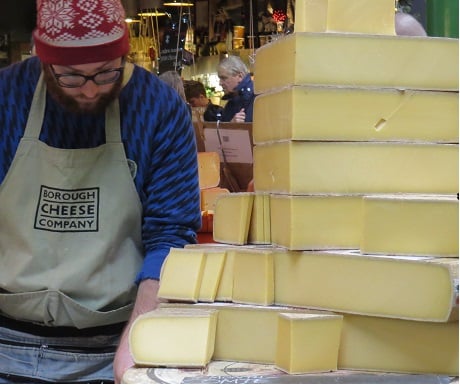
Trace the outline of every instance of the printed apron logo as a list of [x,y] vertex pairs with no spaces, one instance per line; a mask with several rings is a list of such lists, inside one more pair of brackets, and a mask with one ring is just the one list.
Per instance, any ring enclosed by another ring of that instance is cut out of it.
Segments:
[[41,186],[40,195],[35,220],[34,228],[48,231],[59,232],[98,232],[99,202],[99,188],[68,190],[56,189],[45,186]]

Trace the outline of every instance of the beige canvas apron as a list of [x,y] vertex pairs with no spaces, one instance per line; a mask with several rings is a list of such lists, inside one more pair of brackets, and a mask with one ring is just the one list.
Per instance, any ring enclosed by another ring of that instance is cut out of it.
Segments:
[[65,150],[51,147],[38,140],[43,120],[46,100],[46,89],[42,74],[36,89],[24,136],[20,143],[11,166],[0,188],[0,312],[6,316],[53,326],[72,326],[84,328],[121,322],[127,320],[131,311],[136,289],[134,280],[142,262],[141,221],[142,208],[130,171],[121,139],[118,101],[111,104],[106,113],[106,144],[94,148]]

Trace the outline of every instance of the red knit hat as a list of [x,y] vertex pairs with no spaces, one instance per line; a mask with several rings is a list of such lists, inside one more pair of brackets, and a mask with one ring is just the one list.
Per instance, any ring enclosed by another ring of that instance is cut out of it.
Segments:
[[120,0],[37,0],[37,24],[33,36],[37,55],[44,63],[62,65],[73,65],[109,61],[125,55],[129,52],[129,43],[127,27],[125,21],[125,12]]

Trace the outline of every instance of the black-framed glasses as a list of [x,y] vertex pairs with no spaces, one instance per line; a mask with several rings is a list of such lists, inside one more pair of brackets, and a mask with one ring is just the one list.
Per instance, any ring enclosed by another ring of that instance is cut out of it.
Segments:
[[124,64],[120,67],[106,70],[98,72],[93,75],[84,75],[75,73],[71,73],[57,74],[54,69],[52,65],[50,65],[51,70],[59,86],[67,88],[75,88],[82,87],[87,81],[91,80],[97,85],[104,85],[116,82],[120,77],[124,69]]

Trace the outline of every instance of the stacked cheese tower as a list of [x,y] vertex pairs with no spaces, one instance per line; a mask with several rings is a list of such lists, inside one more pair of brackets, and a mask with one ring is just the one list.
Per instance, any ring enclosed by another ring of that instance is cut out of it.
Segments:
[[[458,39],[398,37],[394,34],[394,0],[305,0],[296,2],[296,32],[260,48],[256,54],[254,124],[254,178],[256,193],[225,194],[216,200],[214,220],[214,244],[191,246],[183,250],[172,249],[163,267],[159,295],[173,303],[162,306],[163,312],[180,313],[179,309],[193,309],[209,320],[200,330],[200,336],[213,331],[200,348],[207,358],[200,361],[203,366],[210,359],[270,363],[289,373],[345,369],[458,375]],[[133,329],[131,344],[136,359],[136,348],[148,334],[142,334],[139,327]]]

